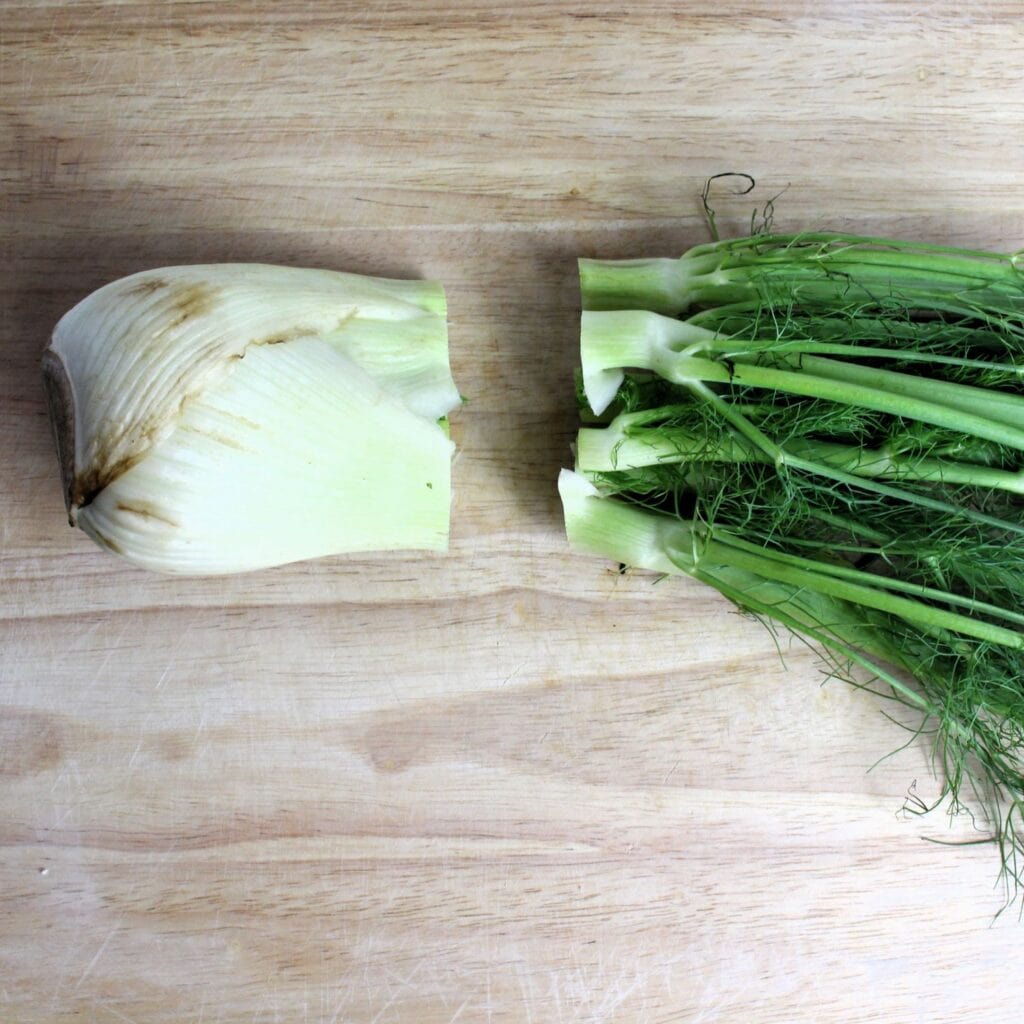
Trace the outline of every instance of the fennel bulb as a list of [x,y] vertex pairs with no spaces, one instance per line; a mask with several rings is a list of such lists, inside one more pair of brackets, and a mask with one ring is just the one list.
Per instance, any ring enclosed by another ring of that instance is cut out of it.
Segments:
[[447,547],[452,452],[445,416],[461,402],[449,369],[445,294],[437,283],[378,279],[331,271],[253,264],[213,264],[147,270],[103,286],[61,317],[42,362],[70,520],[103,547],[142,567],[164,573],[209,574],[239,572],[338,553],[406,549],[442,550]]

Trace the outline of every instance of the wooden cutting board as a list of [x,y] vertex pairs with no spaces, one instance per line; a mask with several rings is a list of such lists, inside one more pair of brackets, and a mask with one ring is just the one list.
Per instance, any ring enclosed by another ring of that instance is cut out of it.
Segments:
[[[867,769],[909,739],[870,697],[825,679],[814,654],[744,619],[709,591],[567,554],[554,481],[570,457],[577,316],[576,256],[668,255],[705,238],[697,196],[708,174],[745,170],[759,179],[751,196],[716,195],[721,226],[740,233],[755,205],[775,195],[778,227],[830,226],[1008,249],[1024,246],[1024,8],[1014,0],[950,4],[834,2],[368,4],[75,2],[5,2],[2,37],[3,313],[0,344],[0,1020],[7,1022],[302,1022],[359,1024],[479,1022],[901,1022],[1008,1024],[1024,1017],[1024,926],[1000,909],[996,852],[983,845],[952,850],[923,839],[972,839],[970,823],[901,814],[907,792],[936,793],[923,741]],[[36,364],[57,316],[101,283],[147,266],[249,259],[444,280],[450,297],[452,369],[468,402],[452,422],[458,447],[450,555],[331,559],[229,579],[179,580],[147,576],[108,557],[66,526]]]

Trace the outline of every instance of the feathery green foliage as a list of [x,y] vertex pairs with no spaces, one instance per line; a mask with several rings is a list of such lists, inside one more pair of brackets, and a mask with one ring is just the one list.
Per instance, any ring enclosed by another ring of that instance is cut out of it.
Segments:
[[920,711],[954,814],[980,802],[987,813],[1011,896],[1024,886],[1024,418],[1024,258],[826,232],[787,235],[764,233],[695,247],[678,260],[581,261],[582,316],[580,401],[585,424],[578,435],[576,474],[564,473],[561,488],[572,546],[634,565],[688,574],[715,587],[742,608],[816,640],[837,666],[856,664],[870,671],[874,689]]

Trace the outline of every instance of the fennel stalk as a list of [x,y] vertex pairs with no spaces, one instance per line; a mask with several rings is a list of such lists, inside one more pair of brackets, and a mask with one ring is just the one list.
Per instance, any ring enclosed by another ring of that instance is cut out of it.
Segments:
[[1010,896],[1024,887],[1024,509],[1024,273],[1020,257],[820,232],[786,236],[766,233],[699,246],[675,260],[580,261],[582,299],[580,400],[587,422],[577,436],[575,473],[564,471],[559,484],[572,547],[662,573],[687,574],[712,586],[744,610],[791,628],[816,642],[836,667],[857,665],[868,672],[873,689],[920,712],[953,814],[979,801],[987,812]]

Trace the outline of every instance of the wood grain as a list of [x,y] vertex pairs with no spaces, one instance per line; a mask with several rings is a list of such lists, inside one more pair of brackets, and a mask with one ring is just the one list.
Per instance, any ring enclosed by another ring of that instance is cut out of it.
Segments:
[[[813,653],[768,634],[696,584],[665,583],[566,553],[553,481],[572,437],[578,255],[670,254],[704,237],[696,199],[707,174],[742,169],[760,178],[755,197],[718,197],[720,224],[741,231],[756,200],[776,195],[779,226],[825,225],[1011,249],[1024,245],[1024,11],[1019,3],[770,2],[437,4],[70,2],[5,3],[0,74],[3,267],[0,338],[0,1016],[4,1022],[598,1022],[1011,1024],[1024,1016],[1022,925],[998,911],[995,851],[980,845],[951,850],[921,839],[972,839],[970,824],[900,814],[906,791],[936,792],[922,742],[866,770],[907,738],[868,696],[824,679]],[[443,279],[449,292],[453,370],[468,403],[456,418],[452,553],[444,557],[335,558],[232,579],[172,580],[145,575],[110,559],[66,526],[37,362],[58,315],[99,284],[144,267],[203,260],[261,260]]]

